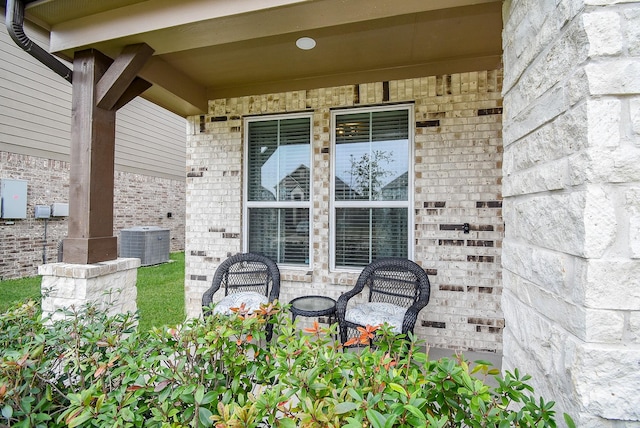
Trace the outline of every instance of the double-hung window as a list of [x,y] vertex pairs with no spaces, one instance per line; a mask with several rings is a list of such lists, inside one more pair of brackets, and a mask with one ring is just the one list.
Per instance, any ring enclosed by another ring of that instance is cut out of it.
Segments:
[[248,251],[262,254],[271,258],[278,263],[288,265],[309,265],[310,253],[311,176],[311,150],[312,120],[310,114],[272,117],[248,118],[245,123],[245,193],[246,197],[245,210],[245,247]]
[[398,106],[389,106],[364,110],[336,110],[332,112],[333,152],[332,166],[333,182],[331,216],[331,251],[333,268],[353,268],[362,267],[377,259],[385,257],[396,257],[411,258],[412,227],[413,221],[411,206],[413,189],[412,162],[413,130],[412,124],[413,106]]

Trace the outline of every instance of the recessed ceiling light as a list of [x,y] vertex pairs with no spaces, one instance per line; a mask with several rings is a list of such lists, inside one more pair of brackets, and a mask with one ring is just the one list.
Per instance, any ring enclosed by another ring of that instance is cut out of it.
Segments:
[[304,50],[308,50],[313,49],[316,45],[316,41],[313,39],[309,37],[300,37],[296,42],[296,46],[301,49]]

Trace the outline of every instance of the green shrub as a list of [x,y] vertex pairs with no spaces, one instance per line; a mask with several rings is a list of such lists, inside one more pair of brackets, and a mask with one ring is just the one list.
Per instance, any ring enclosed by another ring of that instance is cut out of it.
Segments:
[[[375,336],[375,346],[344,350],[335,344],[336,326],[324,330],[316,326],[301,332],[292,325],[288,314],[278,305],[263,307],[259,314],[247,315],[241,308],[234,317],[212,316],[202,320],[192,320],[179,327],[138,332],[135,318],[129,315],[107,316],[91,307],[69,312],[64,320],[53,323],[41,322],[35,303],[31,302],[10,310],[0,317],[0,391],[1,425],[29,427],[268,427],[495,427],[555,427],[554,403],[535,398],[526,378],[516,371],[497,378],[497,387],[488,386],[483,379],[494,372],[486,362],[478,362],[472,370],[464,358],[430,361],[414,338],[399,341],[385,328],[364,328],[360,339],[364,342]],[[265,322],[274,322],[274,340],[265,343]]]

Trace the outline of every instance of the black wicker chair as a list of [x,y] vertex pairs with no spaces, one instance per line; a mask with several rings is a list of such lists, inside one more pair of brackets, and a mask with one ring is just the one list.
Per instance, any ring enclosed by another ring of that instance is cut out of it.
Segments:
[[[340,329],[340,339],[343,344],[351,338],[359,336],[357,327],[373,326],[387,322],[396,333],[406,334],[413,331],[419,312],[428,304],[430,296],[430,283],[426,272],[414,262],[406,259],[398,258],[386,258],[374,261],[363,269],[354,288],[340,296],[337,302],[336,311]],[[363,291],[366,286],[368,290],[368,298],[366,303],[348,306],[349,300]]]
[[[268,257],[253,253],[241,253],[230,257],[219,265],[215,273],[211,287],[203,294],[202,303],[204,317],[216,313],[231,314],[230,308],[239,307],[244,303],[246,308],[251,311],[258,309],[260,305],[278,299],[280,290],[280,273],[276,263]],[[213,311],[210,310],[214,294],[222,287],[226,296],[214,307]],[[267,340],[271,340],[273,325],[269,323],[267,327]]]

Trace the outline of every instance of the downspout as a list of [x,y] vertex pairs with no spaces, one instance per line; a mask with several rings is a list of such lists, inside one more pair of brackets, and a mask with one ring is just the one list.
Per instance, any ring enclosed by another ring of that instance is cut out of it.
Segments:
[[16,44],[36,59],[53,71],[62,77],[70,83],[72,82],[72,71],[65,65],[48,52],[43,49],[29,38],[24,32],[24,15],[25,7],[22,0],[7,0],[6,7],[6,26],[9,34]]

